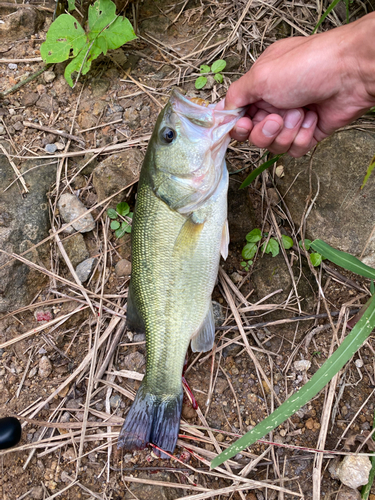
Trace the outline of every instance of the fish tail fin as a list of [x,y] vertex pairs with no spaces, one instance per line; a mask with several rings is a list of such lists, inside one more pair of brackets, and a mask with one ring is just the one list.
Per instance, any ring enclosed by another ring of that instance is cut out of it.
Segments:
[[[134,401],[127,415],[124,423],[119,435],[118,443],[118,447],[128,451],[145,449],[150,442],[164,450],[173,453],[177,441],[181,415],[183,394],[172,395],[161,398],[149,392],[144,384],[142,383],[137,393]],[[154,452],[161,458],[170,458],[166,454],[156,449]]]

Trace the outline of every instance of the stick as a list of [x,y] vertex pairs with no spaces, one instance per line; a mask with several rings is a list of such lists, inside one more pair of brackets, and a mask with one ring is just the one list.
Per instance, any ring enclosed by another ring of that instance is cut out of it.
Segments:
[[65,138],[79,142],[83,145],[85,145],[85,144],[84,140],[79,138],[79,137],[72,135],[66,132],[55,129],[52,129],[48,127],[34,123],[26,121],[23,121],[23,125],[27,127],[34,128],[46,132],[61,136]]

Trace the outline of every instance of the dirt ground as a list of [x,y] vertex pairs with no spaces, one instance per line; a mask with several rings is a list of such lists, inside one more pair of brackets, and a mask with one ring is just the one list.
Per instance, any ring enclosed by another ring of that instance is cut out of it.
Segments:
[[[163,461],[154,456],[151,449],[122,455],[116,448],[118,432],[140,382],[133,372],[144,373],[145,340],[124,329],[124,313],[129,279],[117,275],[115,264],[131,255],[129,234],[118,240],[110,229],[106,209],[93,185],[92,168],[81,169],[95,153],[94,166],[111,155],[136,149],[143,155],[158,113],[175,85],[193,93],[198,67],[221,57],[227,61],[223,84],[212,84],[196,94],[213,102],[224,96],[230,82],[239,77],[268,45],[281,37],[311,32],[318,17],[316,5],[277,2],[244,2],[206,1],[166,2],[148,0],[131,3],[125,12],[137,30],[138,39],[94,62],[91,71],[71,89],[63,78],[64,63],[51,66],[47,77],[43,74],[0,101],[0,124],[6,128],[2,138],[12,144],[17,153],[15,161],[20,168],[24,158],[37,155],[56,160],[56,181],[48,193],[52,226],[56,232],[63,226],[55,204],[63,191],[77,194],[96,220],[96,229],[83,236],[90,256],[99,259],[94,274],[83,290],[75,282],[59,251],[52,231],[48,243],[50,273],[28,307],[4,315],[0,324],[0,345],[30,331],[29,335],[0,349],[0,416],[17,415],[23,424],[22,442],[14,448],[0,453],[0,491],[3,499],[122,499],[229,498],[236,499],[313,498],[313,472],[319,478],[321,499],[340,498],[341,482],[332,478],[328,468],[332,461],[348,452],[355,452],[374,421],[374,364],[375,342],[373,334],[340,374],[327,416],[328,390],[322,392],[275,431],[212,473],[208,464],[220,450],[262,420],[310,378],[329,356],[333,334],[315,277],[303,258],[294,260],[293,275],[299,291],[297,297],[283,257],[259,256],[248,274],[241,266],[241,253],[247,233],[256,226],[271,232],[275,220],[281,223],[276,205],[271,207],[276,217],[272,219],[264,199],[265,176],[246,191],[237,189],[264,152],[247,144],[231,143],[228,153],[228,168],[231,173],[229,197],[230,255],[223,263],[213,298],[220,304],[223,318],[216,334],[215,351],[202,356],[189,352],[186,377],[200,408],[196,412],[186,396],[175,460]],[[40,61],[20,62],[41,56],[39,50],[52,19],[53,5],[43,3],[45,22],[35,34],[0,41],[0,92],[4,92],[43,66]],[[318,275],[330,313],[352,310],[365,301],[368,282],[340,271],[334,276],[324,270]],[[134,183],[121,195],[133,209],[136,189]],[[337,13],[322,26],[326,30],[342,22],[340,6]],[[236,309],[250,345],[248,351],[233,314]],[[54,134],[55,128],[79,137],[81,142]],[[296,368],[295,361],[311,361],[307,372]],[[58,143],[57,151],[49,155],[44,148]],[[0,4],[2,19],[13,13]],[[24,121],[46,127],[47,131],[26,126]],[[361,5],[354,2],[351,8],[359,17]],[[328,425],[327,435],[320,441],[322,425]],[[63,232],[59,236],[64,242],[70,236]],[[272,276],[272,283],[266,287],[266,276]],[[60,317],[61,322],[45,323]],[[336,335],[341,336],[342,322]]]

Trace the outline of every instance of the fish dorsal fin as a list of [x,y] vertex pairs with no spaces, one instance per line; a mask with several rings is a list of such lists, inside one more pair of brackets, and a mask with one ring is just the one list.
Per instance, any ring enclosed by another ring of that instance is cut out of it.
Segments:
[[176,239],[173,251],[173,256],[177,256],[182,255],[185,257],[191,257],[194,253],[196,249],[199,238],[202,230],[204,226],[204,222],[194,222],[194,213],[188,217],[182,226],[178,235]]
[[222,230],[222,234],[220,250],[222,256],[225,261],[228,256],[228,248],[230,240],[229,231],[228,220],[226,219]]
[[193,352],[206,352],[212,349],[214,343],[215,333],[215,322],[214,318],[212,302],[211,301],[208,312],[206,316],[196,334],[192,336],[191,343],[191,348]]

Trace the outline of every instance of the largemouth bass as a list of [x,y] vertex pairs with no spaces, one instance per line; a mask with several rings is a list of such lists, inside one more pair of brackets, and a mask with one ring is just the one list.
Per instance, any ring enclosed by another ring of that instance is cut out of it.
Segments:
[[[219,111],[212,105],[200,105],[197,99],[190,100],[174,89],[171,98],[159,116],[149,144],[141,171],[132,227],[132,270],[127,305],[127,325],[131,331],[146,331],[147,360],[146,373],[119,435],[118,447],[128,450],[143,449],[151,442],[166,451],[173,452],[178,436],[183,397],[182,384],[182,372],[189,341],[194,352],[210,350],[213,346],[215,330],[211,298],[218,271],[220,256],[227,257],[229,238],[227,219],[227,201],[228,175],[224,158],[229,141],[229,132],[243,114],[243,110]],[[159,457],[168,458],[166,454],[159,452]]]

